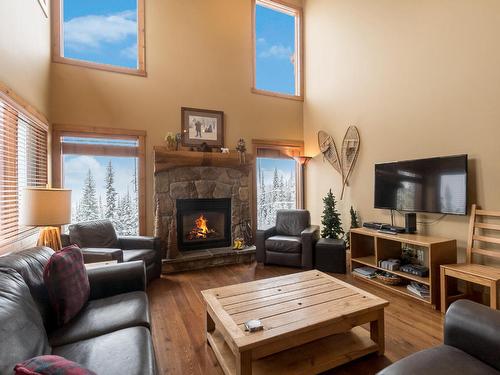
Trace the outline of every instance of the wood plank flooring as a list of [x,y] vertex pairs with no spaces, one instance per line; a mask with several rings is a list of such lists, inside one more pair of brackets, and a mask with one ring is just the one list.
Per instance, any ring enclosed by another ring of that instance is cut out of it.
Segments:
[[[222,375],[222,371],[217,363],[214,355],[205,342],[204,308],[201,290],[298,272],[301,269],[258,265],[253,263],[218,267],[164,276],[151,284],[148,291],[153,325],[153,337],[160,374],[177,374],[188,375],[193,374]],[[327,372],[329,374],[374,374],[391,363],[419,350],[438,345],[442,342],[442,330],[443,318],[440,313],[427,305],[381,289],[347,275],[332,275],[389,301],[390,305],[385,310],[386,347],[385,356],[370,355]]]

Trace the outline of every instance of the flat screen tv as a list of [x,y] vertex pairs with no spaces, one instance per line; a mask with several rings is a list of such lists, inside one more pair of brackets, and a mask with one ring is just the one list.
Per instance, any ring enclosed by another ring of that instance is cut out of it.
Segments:
[[375,208],[415,212],[422,212],[461,215],[467,215],[467,155],[452,156],[384,163],[375,164],[375,195],[374,204]]

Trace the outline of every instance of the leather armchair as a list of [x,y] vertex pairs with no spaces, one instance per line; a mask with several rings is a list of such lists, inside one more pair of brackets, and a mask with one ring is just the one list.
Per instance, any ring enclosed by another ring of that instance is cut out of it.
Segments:
[[301,267],[305,269],[312,269],[314,264],[314,246],[319,237],[319,226],[310,226],[310,213],[305,210],[278,210],[276,220],[276,226],[265,230],[257,230],[256,237],[257,261],[266,264],[274,264],[295,267]]
[[159,238],[144,236],[117,236],[117,235],[112,223],[108,220],[97,220],[93,221],[85,222],[69,225],[69,233],[61,235],[63,246],[67,246],[71,244],[77,244],[82,250],[85,263],[101,262],[115,260],[119,263],[143,260],[146,266],[146,270],[147,280],[149,281],[160,276],[161,272],[162,260],[164,256],[164,252]]
[[480,375],[499,374],[500,368],[500,311],[494,310],[480,304],[467,300],[460,300],[453,303],[449,308],[445,316],[444,333],[444,344],[440,346],[415,353],[395,363],[378,373],[378,375],[402,375],[415,374],[438,375],[453,375],[457,374]]

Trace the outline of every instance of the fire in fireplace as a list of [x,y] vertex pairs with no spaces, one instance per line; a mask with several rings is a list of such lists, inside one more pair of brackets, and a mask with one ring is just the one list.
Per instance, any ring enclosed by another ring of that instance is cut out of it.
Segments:
[[195,221],[193,228],[190,230],[186,236],[186,239],[190,241],[202,239],[206,239],[217,236],[217,230],[208,227],[208,221],[202,213]]
[[176,202],[177,214],[177,232],[178,246],[180,250],[193,250],[207,248],[228,247],[231,243],[231,199],[178,199]]

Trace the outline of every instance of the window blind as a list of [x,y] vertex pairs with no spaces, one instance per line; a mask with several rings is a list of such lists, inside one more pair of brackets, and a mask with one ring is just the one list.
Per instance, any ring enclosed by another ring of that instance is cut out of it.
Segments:
[[44,187],[47,183],[47,148],[48,126],[29,113],[7,96],[0,94],[0,246],[13,242],[25,235],[33,228],[22,227],[19,222],[19,209],[24,187]]

